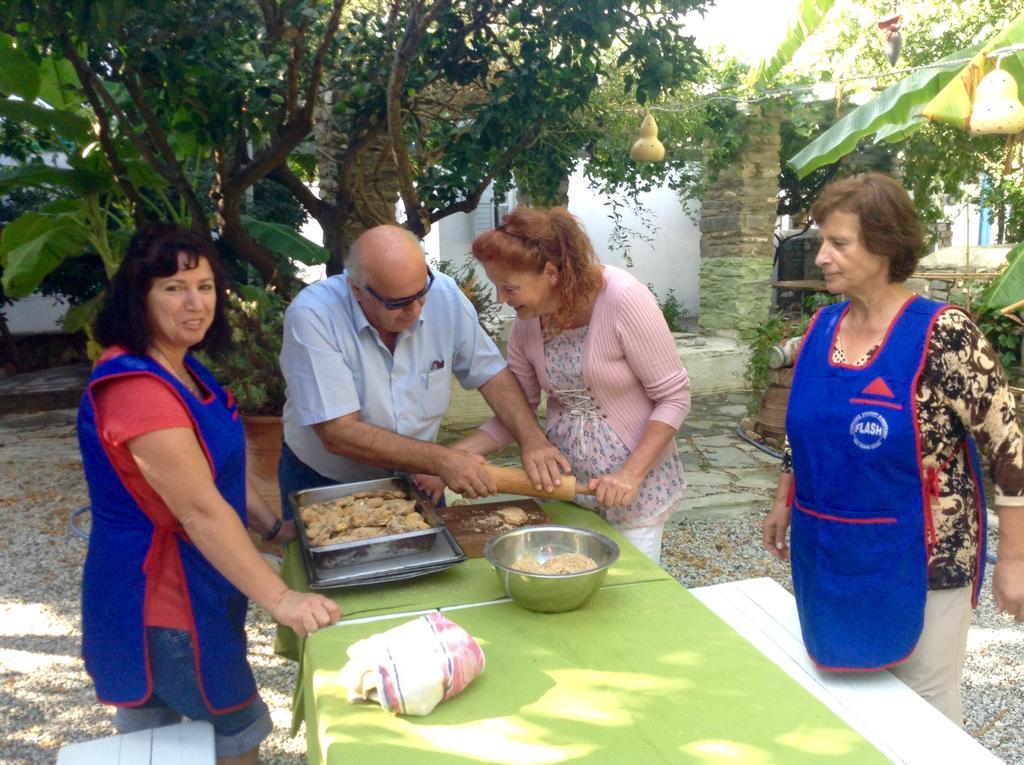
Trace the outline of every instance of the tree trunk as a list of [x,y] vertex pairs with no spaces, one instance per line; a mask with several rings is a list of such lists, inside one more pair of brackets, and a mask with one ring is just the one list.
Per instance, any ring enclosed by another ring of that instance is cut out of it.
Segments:
[[320,198],[327,203],[317,212],[311,212],[320,224],[324,235],[324,246],[330,253],[327,269],[328,276],[342,272],[351,245],[365,230],[381,224],[396,223],[396,209],[399,198],[397,171],[387,134],[383,133],[358,149],[349,148],[347,135],[331,112],[332,94],[326,93],[315,114],[314,137],[317,148],[317,164]]
[[241,221],[242,207],[242,195],[217,193],[217,208],[218,219],[223,244],[242,260],[251,264],[257,269],[265,284],[276,286],[283,294],[291,295],[297,287],[296,281],[281,274],[269,252],[249,235]]

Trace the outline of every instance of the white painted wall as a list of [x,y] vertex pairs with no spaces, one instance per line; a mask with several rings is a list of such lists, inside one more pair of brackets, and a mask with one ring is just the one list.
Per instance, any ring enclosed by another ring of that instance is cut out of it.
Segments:
[[[664,300],[669,289],[673,289],[677,299],[692,317],[697,317],[699,306],[700,233],[698,225],[686,212],[677,194],[665,187],[639,196],[640,204],[650,212],[649,218],[654,227],[649,229],[647,222],[628,210],[624,211],[622,225],[631,232],[626,249],[633,266],[626,266],[625,253],[611,250],[609,241],[615,225],[609,198],[602,195],[588,183],[582,172],[578,172],[570,179],[569,208],[581,221],[595,248],[600,262],[626,268],[643,283],[652,284],[659,299]],[[437,235],[436,240],[429,236],[424,243],[429,261],[433,263],[442,258],[460,263],[471,257],[471,242],[479,228],[478,215],[471,213],[448,216],[433,227]]]
[[[589,185],[580,171],[569,182],[569,210],[582,221],[601,263],[627,268],[640,282],[653,285],[653,290],[660,300],[664,300],[669,289],[673,289],[677,299],[692,317],[697,317],[699,308],[700,233],[696,218],[699,213],[699,203],[691,202],[694,215],[691,219],[676,192],[666,187],[639,196],[639,203],[649,211],[653,228],[635,214],[625,213],[622,224],[631,233],[625,252],[613,251],[608,243],[614,228],[610,199]],[[626,254],[632,260],[632,267],[626,265]]]
[[25,298],[17,300],[11,304],[0,307],[3,312],[9,331],[13,334],[28,334],[62,332],[61,323],[69,305],[59,298],[36,293]]

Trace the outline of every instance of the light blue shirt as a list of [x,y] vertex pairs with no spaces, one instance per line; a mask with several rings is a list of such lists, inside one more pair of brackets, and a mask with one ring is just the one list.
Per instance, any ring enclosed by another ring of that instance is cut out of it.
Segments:
[[411,438],[434,442],[449,403],[451,375],[466,389],[477,389],[507,366],[496,345],[482,329],[474,308],[451,277],[437,272],[416,326],[398,334],[393,355],[366,318],[351,290],[346,273],[304,287],[286,310],[280,363],[287,385],[287,398],[283,413],[285,442],[302,462],[325,476],[347,482],[387,477],[392,472],[327,452],[312,426],[358,411],[362,421]]

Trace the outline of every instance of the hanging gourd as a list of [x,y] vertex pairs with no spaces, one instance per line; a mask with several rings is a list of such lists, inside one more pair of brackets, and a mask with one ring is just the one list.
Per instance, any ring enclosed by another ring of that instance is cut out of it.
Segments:
[[987,74],[978,84],[969,126],[972,135],[1000,134],[1016,134],[1024,130],[1024,107],[1019,98],[1018,86],[1012,75],[1002,69],[997,68]]
[[646,161],[659,162],[664,160],[665,152],[665,147],[658,139],[658,128],[653,115],[647,113],[640,128],[640,135],[631,148],[630,157],[635,161]]

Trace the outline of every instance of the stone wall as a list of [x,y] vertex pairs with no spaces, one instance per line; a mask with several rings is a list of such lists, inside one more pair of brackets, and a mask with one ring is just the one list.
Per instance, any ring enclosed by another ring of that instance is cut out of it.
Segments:
[[701,219],[700,326],[703,331],[737,336],[767,320],[771,299],[770,288],[774,250],[772,239],[776,220],[780,145],[778,116],[764,113],[752,106],[745,123],[746,144],[740,155],[707,189],[703,198]]

